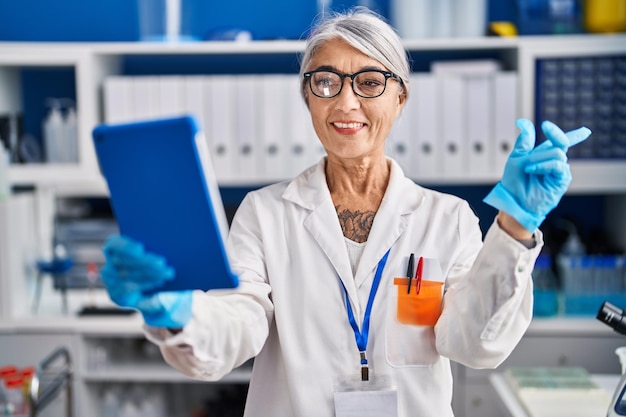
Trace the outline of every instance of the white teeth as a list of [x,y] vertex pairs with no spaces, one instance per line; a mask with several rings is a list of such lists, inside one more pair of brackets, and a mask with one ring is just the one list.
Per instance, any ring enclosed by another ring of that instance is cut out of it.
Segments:
[[365,124],[361,123],[342,123],[336,122],[333,124],[339,128],[348,129],[352,129],[361,127]]

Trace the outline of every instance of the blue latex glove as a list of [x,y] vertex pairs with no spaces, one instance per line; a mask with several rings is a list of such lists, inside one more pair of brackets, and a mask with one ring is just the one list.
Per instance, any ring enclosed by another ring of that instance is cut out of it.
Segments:
[[565,133],[552,122],[544,121],[541,126],[547,140],[535,148],[535,128],[531,121],[524,119],[519,119],[516,124],[521,130],[514,147],[505,165],[502,179],[485,198],[484,202],[508,214],[517,220],[524,228],[533,233],[543,221],[548,213],[557,205],[567,189],[572,179],[566,155],[568,148],[577,144],[588,138],[591,132],[588,128],[584,127]]
[[160,292],[147,295],[143,292],[152,290],[174,278],[175,272],[166,262],[164,258],[145,251],[142,244],[125,236],[115,235],[106,240],[103,250],[106,261],[101,270],[101,276],[111,299],[120,306],[138,309],[142,314],[147,325],[158,327],[181,328],[190,320],[192,313],[192,291],[180,291]]

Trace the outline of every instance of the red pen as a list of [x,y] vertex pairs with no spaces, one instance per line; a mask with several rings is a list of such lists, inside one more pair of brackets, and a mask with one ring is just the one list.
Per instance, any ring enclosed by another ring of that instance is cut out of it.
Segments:
[[424,257],[420,256],[418,262],[415,278],[416,278],[416,294],[419,294],[421,287],[422,278],[423,272],[423,258]]

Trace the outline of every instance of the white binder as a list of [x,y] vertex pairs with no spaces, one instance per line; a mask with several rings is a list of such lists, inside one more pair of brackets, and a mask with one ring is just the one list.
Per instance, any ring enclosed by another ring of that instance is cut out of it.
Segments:
[[285,79],[285,75],[274,74],[262,76],[259,81],[260,93],[259,101],[260,131],[260,145],[259,152],[260,160],[259,173],[262,179],[268,181],[275,181],[286,178],[285,166],[287,162],[287,137],[285,118],[287,114],[287,89],[292,87]]
[[236,179],[241,179],[247,181],[258,180],[259,164],[261,155],[259,147],[260,139],[260,135],[258,119],[258,88],[259,80],[258,75],[238,75],[236,79],[235,92],[236,90],[236,109],[234,116],[236,123],[234,141],[236,147],[235,152]]
[[203,132],[206,131],[209,120],[207,120],[207,106],[204,104],[208,97],[209,92],[205,92],[206,85],[205,78],[207,77],[200,75],[195,75],[191,76],[185,76],[183,80],[183,113],[193,116]]
[[210,146],[210,153],[213,158],[214,165],[214,169],[218,182],[231,181],[235,178],[235,168],[234,168],[236,152],[233,143],[235,135],[235,107],[236,81],[235,76],[225,75],[215,75],[207,77],[209,88],[205,90],[208,99],[207,102],[211,117],[211,121],[206,130],[207,140]]
[[106,123],[120,123],[134,120],[132,89],[132,78],[124,76],[110,76],[105,79],[104,84],[104,115]]
[[437,77],[429,73],[415,73],[410,77],[411,89],[411,96],[409,101],[413,101],[415,118],[414,145],[412,145],[415,162],[413,168],[415,179],[427,179],[438,178],[442,173],[442,162],[443,152],[439,119],[439,94]]
[[413,102],[410,98],[405,104],[404,108],[396,120],[387,140],[386,146],[388,155],[395,159],[403,170],[406,176],[413,178],[413,170],[414,162],[412,158],[413,154],[412,146],[415,146],[414,137],[414,130],[412,126],[415,121],[415,107]]
[[139,76],[135,77],[129,77],[130,82],[133,107],[133,120],[136,121],[152,119],[159,117],[160,113],[159,107],[160,105],[160,87],[159,78],[155,76]]
[[443,176],[447,179],[456,179],[467,175],[468,163],[466,136],[465,125],[466,127],[466,115],[465,82],[462,76],[439,76],[439,88],[441,100],[439,108],[439,118],[441,133],[443,161],[442,160]]
[[493,113],[494,129],[493,139],[494,159],[494,175],[498,178],[501,176],[506,162],[513,148],[518,132],[516,125],[516,121],[518,117],[518,101],[517,88],[518,76],[516,72],[501,72],[494,75],[493,102],[494,109]]
[[288,75],[286,81],[288,92],[288,111],[286,115],[289,126],[289,143],[287,155],[288,164],[285,165],[286,171],[286,176],[290,178],[298,174],[319,159],[317,157],[320,153],[320,146],[319,141],[314,134],[310,114],[300,94],[300,80],[298,76],[294,75]]
[[184,85],[182,76],[160,76],[158,81],[159,85],[159,108],[158,113],[159,117],[174,117],[182,115],[184,111],[183,87]]
[[466,90],[466,107],[467,111],[466,124],[467,151],[468,163],[468,173],[472,176],[480,179],[485,178],[492,173],[495,163],[495,151],[493,146],[491,121],[492,117],[492,96],[491,92],[493,85],[493,78],[489,75],[469,75],[464,77]]

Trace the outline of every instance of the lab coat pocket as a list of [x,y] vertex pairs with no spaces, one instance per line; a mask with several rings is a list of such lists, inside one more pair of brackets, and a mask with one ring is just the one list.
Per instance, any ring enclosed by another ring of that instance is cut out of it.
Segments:
[[435,281],[422,281],[419,295],[414,292],[408,293],[408,280],[404,278],[396,278],[394,284],[394,290],[389,298],[391,304],[388,311],[386,342],[386,349],[387,361],[393,366],[429,366],[436,362],[438,358],[435,342],[434,326],[441,312],[441,303],[443,282]]
[[435,363],[438,358],[435,342],[434,326],[428,325],[403,324],[397,320],[397,314],[398,296],[390,297],[392,305],[390,306],[387,323],[386,338],[386,354],[388,363],[392,366],[398,367],[407,366],[429,366]]

